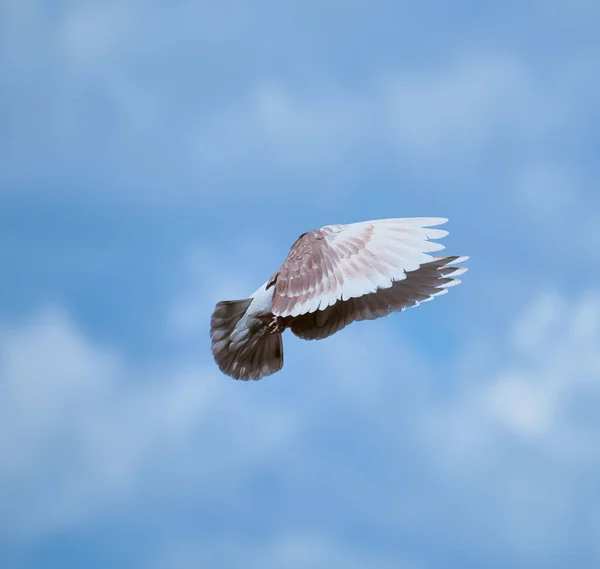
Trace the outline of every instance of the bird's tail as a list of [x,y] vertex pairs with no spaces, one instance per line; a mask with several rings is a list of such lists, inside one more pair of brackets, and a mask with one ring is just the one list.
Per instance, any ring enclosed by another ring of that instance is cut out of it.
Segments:
[[236,379],[245,380],[256,380],[279,371],[283,365],[283,347],[280,333],[272,334],[267,328],[266,323],[247,314],[247,310],[253,300],[249,299],[222,301],[217,304],[211,318],[211,339],[213,356],[221,371]]

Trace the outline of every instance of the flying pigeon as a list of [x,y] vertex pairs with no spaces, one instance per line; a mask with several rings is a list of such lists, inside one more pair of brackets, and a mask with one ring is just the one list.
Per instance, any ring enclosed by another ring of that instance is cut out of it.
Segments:
[[455,265],[466,261],[468,257],[428,255],[445,248],[441,244],[429,240],[444,238],[449,232],[432,227],[448,222],[446,218],[397,218],[361,222],[343,225],[329,225],[301,235],[293,245],[285,261],[272,277],[247,299],[222,301],[217,304],[211,318],[212,354],[221,371],[238,380],[257,380],[279,371],[283,366],[282,334],[287,327],[297,336],[306,340],[323,339],[341,330],[353,321],[376,319],[432,299],[447,292],[448,288],[462,282],[456,278],[468,270]]

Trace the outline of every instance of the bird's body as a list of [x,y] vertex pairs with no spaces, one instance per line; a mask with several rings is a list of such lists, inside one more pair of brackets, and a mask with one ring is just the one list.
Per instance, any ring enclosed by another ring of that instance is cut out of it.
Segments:
[[276,372],[283,366],[282,332],[287,328],[302,339],[322,339],[335,333],[353,321],[378,318],[420,303],[447,292],[447,288],[461,282],[455,278],[467,270],[454,265],[468,257],[434,257],[428,254],[443,249],[443,245],[429,240],[443,238],[448,232],[431,227],[448,221],[440,218],[398,218],[328,226],[300,235],[279,270],[247,299],[218,302],[211,319],[212,352],[221,370],[236,379],[258,379]]

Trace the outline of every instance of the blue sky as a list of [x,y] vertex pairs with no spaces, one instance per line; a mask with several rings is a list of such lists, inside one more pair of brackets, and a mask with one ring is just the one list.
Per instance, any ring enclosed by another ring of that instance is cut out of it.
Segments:
[[[309,569],[325,567],[403,569],[597,567],[600,563],[600,493],[598,487],[600,420],[600,257],[596,237],[600,221],[598,2],[466,2],[177,2],[4,0],[0,8],[0,566],[14,568],[121,567],[163,569],[196,567]],[[216,300],[246,297],[277,268],[298,234],[325,224],[403,216],[449,216],[448,253],[472,256],[462,285],[443,298],[391,318],[354,325],[324,342],[308,343],[286,334],[284,371],[257,383],[244,384],[220,375],[210,356],[207,322]]]

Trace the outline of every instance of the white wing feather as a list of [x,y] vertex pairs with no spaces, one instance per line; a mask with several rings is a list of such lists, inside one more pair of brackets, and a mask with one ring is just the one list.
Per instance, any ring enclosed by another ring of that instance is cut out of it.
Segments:
[[280,317],[295,316],[325,309],[340,300],[344,301],[391,287],[393,283],[405,279],[407,272],[415,271],[422,265],[432,260],[430,253],[444,249],[443,245],[429,240],[443,238],[449,233],[444,230],[431,228],[448,221],[444,218],[398,218],[363,222],[345,225],[335,225],[325,226],[320,230],[325,237],[322,241],[323,257],[322,278],[315,281],[313,275],[306,276],[306,284],[300,294],[287,293],[290,301],[284,309],[276,312]]

